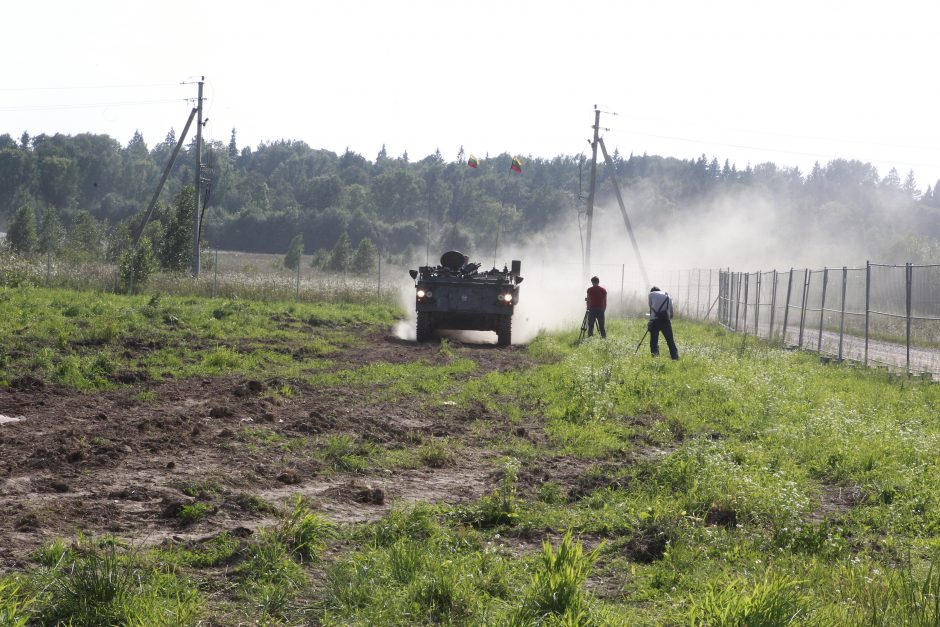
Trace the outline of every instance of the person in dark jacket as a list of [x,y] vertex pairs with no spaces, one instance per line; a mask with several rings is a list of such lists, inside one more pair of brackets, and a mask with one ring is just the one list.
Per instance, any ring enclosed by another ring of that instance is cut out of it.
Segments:
[[658,287],[652,286],[649,297],[650,318],[648,324],[650,336],[650,348],[652,356],[659,356],[659,335],[661,331],[668,346],[671,358],[676,361],[679,357],[678,350],[675,343],[671,323],[673,315],[673,307],[671,299],[667,292],[662,292]]
[[599,278],[595,276],[591,278],[592,286],[587,289],[587,296],[585,299],[587,304],[588,324],[588,337],[593,336],[594,327],[596,322],[600,334],[602,338],[606,338],[605,321],[605,312],[607,304],[607,290],[599,285]]

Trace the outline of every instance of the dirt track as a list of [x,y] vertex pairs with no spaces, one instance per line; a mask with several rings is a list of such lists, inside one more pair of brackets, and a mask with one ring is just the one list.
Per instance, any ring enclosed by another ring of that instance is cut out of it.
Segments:
[[[474,447],[467,428],[471,420],[486,418],[484,409],[468,410],[451,405],[429,407],[418,399],[411,403],[377,401],[373,389],[345,387],[318,390],[292,380],[295,393],[286,399],[269,393],[285,382],[222,378],[190,380],[141,381],[102,393],[84,394],[26,377],[14,380],[9,388],[0,391],[0,415],[23,420],[0,422],[0,572],[24,566],[25,557],[39,545],[56,537],[71,539],[78,530],[94,534],[111,533],[140,545],[154,545],[169,537],[200,537],[221,531],[271,524],[274,516],[257,507],[257,496],[276,506],[298,492],[311,498],[316,508],[337,522],[371,520],[386,514],[395,503],[420,500],[458,503],[478,498],[496,484],[498,463],[484,447]],[[462,435],[466,444],[453,467],[408,469],[360,474],[335,472],[312,455],[310,446],[286,447],[254,442],[244,437],[245,427],[264,426],[284,441],[310,442],[323,435],[344,434],[388,448],[412,446],[417,439]],[[365,350],[351,350],[334,358],[338,369],[374,362],[438,361],[443,358],[437,343],[419,345],[390,337],[374,336]],[[527,365],[524,349],[453,343],[479,366],[472,376]],[[211,514],[186,526],[175,513],[197,500],[211,504]]]

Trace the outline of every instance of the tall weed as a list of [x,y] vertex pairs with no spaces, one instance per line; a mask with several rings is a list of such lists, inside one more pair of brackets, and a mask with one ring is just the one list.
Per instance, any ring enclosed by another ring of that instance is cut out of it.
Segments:
[[531,582],[520,607],[512,616],[509,622],[514,626],[536,624],[585,625],[601,624],[592,611],[591,599],[582,588],[598,556],[598,548],[585,555],[582,543],[573,541],[570,530],[562,539],[556,551],[547,540],[543,544],[541,560],[531,578]]
[[759,627],[775,627],[793,624],[804,611],[805,600],[800,590],[800,582],[788,576],[769,572],[753,582],[740,577],[728,585],[713,584],[706,592],[691,599],[690,624],[711,627],[738,627],[743,625]]

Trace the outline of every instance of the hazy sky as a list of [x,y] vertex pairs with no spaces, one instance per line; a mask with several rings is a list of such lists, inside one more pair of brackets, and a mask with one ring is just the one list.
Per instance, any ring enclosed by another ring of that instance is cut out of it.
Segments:
[[205,75],[207,138],[227,142],[234,126],[240,147],[287,137],[341,153],[347,147],[371,160],[384,143],[391,157],[407,152],[414,161],[438,149],[451,161],[460,147],[480,157],[505,152],[546,157],[588,151],[594,104],[600,105],[608,149],[689,158],[704,154],[744,166],[767,161],[808,169],[838,156],[872,162],[883,176],[895,166],[903,177],[912,168],[922,189],[940,179],[940,79],[936,70],[940,37],[940,3],[928,1],[659,1],[401,0],[272,1],[251,3],[227,1],[35,0],[5,4],[0,93],[0,134],[107,133],[125,145],[138,128],[149,145],[162,141],[170,127],[182,131],[197,86],[179,84]]

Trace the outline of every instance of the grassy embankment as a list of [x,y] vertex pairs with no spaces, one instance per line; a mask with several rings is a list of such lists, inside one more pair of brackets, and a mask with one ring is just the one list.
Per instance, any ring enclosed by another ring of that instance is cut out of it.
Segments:
[[[361,329],[390,323],[394,310],[173,299],[151,300],[38,291],[0,293],[4,379],[25,371],[83,390],[113,385],[107,373],[143,369],[155,376],[202,376],[235,371],[320,385],[356,385],[376,390],[376,401],[420,402],[430,413],[457,405],[480,414],[464,436],[428,439],[423,463],[435,468],[474,446],[499,454],[502,478],[491,494],[470,505],[430,504],[398,509],[377,523],[349,526],[333,525],[302,502],[277,503],[282,523],[246,539],[222,535],[201,545],[132,550],[109,538],[85,538],[71,546],[56,542],[37,553],[31,569],[0,579],[0,623],[146,624],[245,621],[341,624],[789,624],[936,624],[940,617],[940,574],[936,569],[940,523],[940,426],[937,413],[940,387],[850,368],[820,365],[813,357],[754,343],[707,326],[676,323],[683,359],[676,363],[633,354],[640,321],[612,321],[609,340],[575,345],[575,333],[539,336],[527,349],[532,367],[473,376],[476,366],[463,349],[443,342],[436,362],[300,367],[271,343],[305,343],[322,358],[357,342]],[[336,454],[337,471],[393,471],[404,455],[372,443],[367,455]],[[299,320],[341,319],[343,326],[319,325],[315,334],[299,334],[270,322],[282,310]],[[584,470],[577,476],[546,476],[525,492],[519,478],[560,460]],[[154,341],[155,349],[127,364],[119,346],[129,338]],[[283,446],[273,437],[255,445]]]

